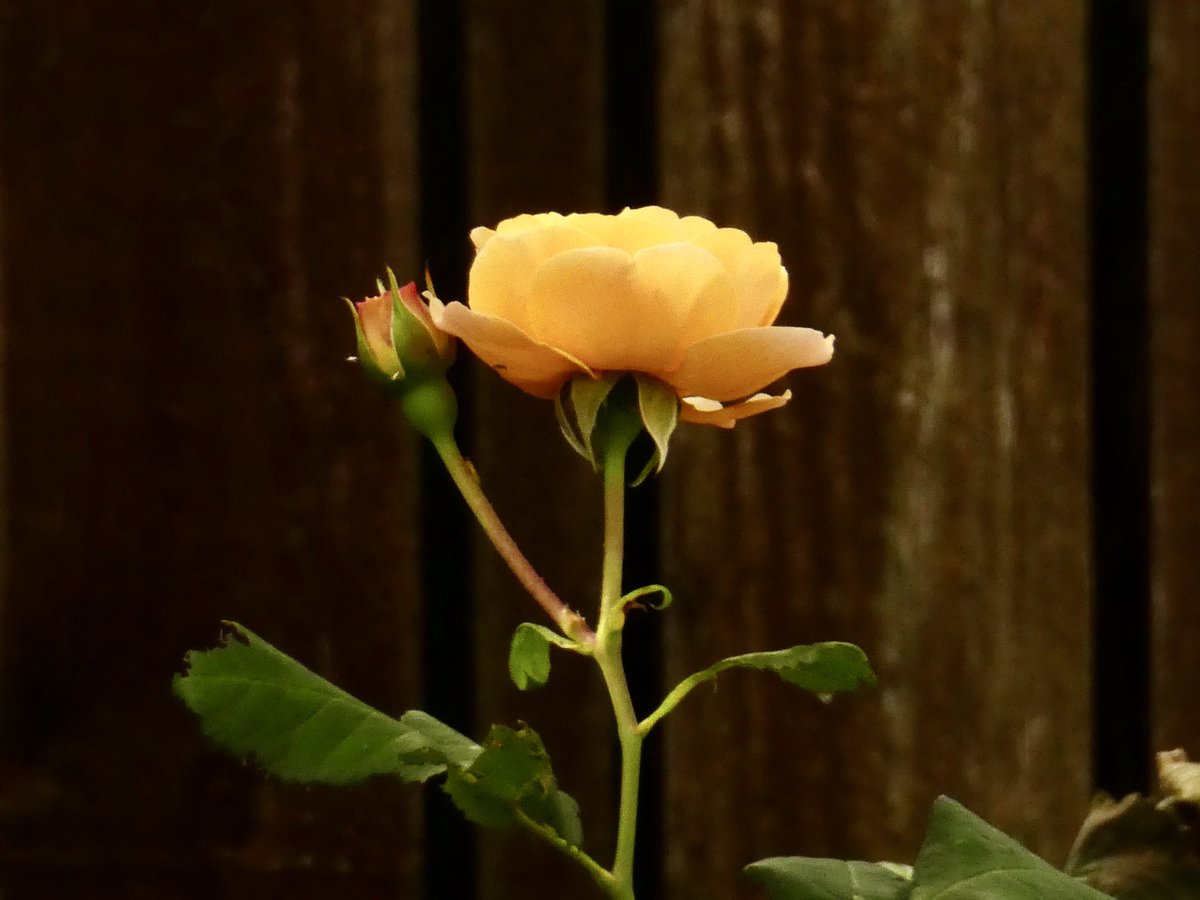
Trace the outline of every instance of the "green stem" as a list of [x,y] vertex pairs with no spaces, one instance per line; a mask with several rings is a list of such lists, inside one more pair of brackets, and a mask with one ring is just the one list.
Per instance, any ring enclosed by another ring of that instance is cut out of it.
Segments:
[[605,680],[616,717],[621,751],[621,781],[616,854],[611,872],[614,884],[610,890],[611,896],[620,900],[634,900],[633,883],[633,869],[640,774],[642,735],[639,733],[620,657],[620,637],[617,633],[611,641],[600,640],[595,656]]
[[481,487],[477,473],[462,455],[452,434],[431,436],[434,446],[452,479],[488,538],[519,581],[558,626],[565,635],[587,646],[594,642],[594,634],[581,615],[568,607],[546,583],[521,551],[505,527]]
[[621,587],[623,556],[625,473],[625,455],[636,431],[626,434],[616,427],[608,435],[603,460],[605,525],[601,604],[594,655],[605,681],[616,718],[622,761],[616,854],[611,873],[613,880],[609,893],[616,900],[634,900],[633,871],[642,741],[623,666],[621,651],[624,616]]

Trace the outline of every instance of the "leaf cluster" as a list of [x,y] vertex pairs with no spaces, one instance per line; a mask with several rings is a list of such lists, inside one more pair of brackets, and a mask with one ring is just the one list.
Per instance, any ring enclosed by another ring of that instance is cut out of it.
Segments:
[[1054,867],[953,800],[942,796],[933,804],[927,835],[912,868],[895,864],[795,857],[764,859],[746,868],[747,875],[765,888],[772,900],[1103,900],[1106,895]]
[[577,847],[583,839],[576,802],[557,786],[544,746],[533,729],[495,726],[481,745],[421,710],[412,710],[394,718],[368,705],[319,676],[239,624],[227,622],[229,630],[217,648],[187,654],[187,671],[174,677],[173,690],[200,719],[203,732],[226,751],[252,760],[271,774],[288,781],[345,785],[376,776],[392,776],[411,783],[445,775],[443,789],[469,820],[493,827],[523,826],[554,833],[558,840]]

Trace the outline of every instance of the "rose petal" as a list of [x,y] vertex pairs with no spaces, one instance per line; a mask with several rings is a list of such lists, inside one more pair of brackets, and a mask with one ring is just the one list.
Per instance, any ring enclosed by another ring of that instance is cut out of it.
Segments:
[[794,369],[824,364],[833,357],[834,339],[814,329],[777,326],[739,329],[710,337],[687,348],[680,369],[664,378],[683,395],[696,395],[723,401],[734,400],[752,394]]
[[680,218],[676,212],[659,206],[649,206],[633,208],[627,207],[617,214],[616,219],[621,222],[638,220],[655,223],[669,228],[679,222]]
[[668,225],[650,218],[635,217],[615,220],[604,242],[609,245],[625,251],[631,254],[648,247],[674,241],[675,237],[672,228]]
[[496,234],[495,230],[480,226],[473,229],[470,233],[470,238],[477,251],[482,249],[485,244]]
[[526,305],[535,273],[545,261],[566,250],[594,245],[595,241],[583,231],[564,223],[555,223],[518,234],[496,233],[479,251],[470,271],[468,292],[470,308],[482,314],[506,319],[520,329],[528,330],[529,326]]
[[528,305],[530,332],[536,340],[555,347],[599,370],[637,370],[653,372],[663,359],[677,351],[672,334],[660,327],[654,310],[646,309],[634,286],[632,257],[624,251],[609,247],[593,247],[566,251],[553,258],[541,267],[534,279]]
[[725,428],[732,428],[738,420],[784,406],[791,398],[791,391],[785,391],[782,395],[774,396],[763,393],[757,394],[742,402],[729,406],[724,406],[717,401],[702,397],[682,397],[680,417],[683,421],[699,424],[712,425]]
[[431,301],[430,310],[434,322],[440,329],[461,339],[479,357],[505,379],[531,394],[546,399],[553,398],[569,375],[581,372],[592,374],[587,366],[553,348],[540,343],[507,321],[476,312],[457,302],[446,304]]
[[498,224],[496,230],[497,234],[513,235],[563,222],[565,217],[561,214],[556,212],[547,212],[535,214],[523,214],[503,220]]
[[389,374],[396,372],[403,372],[403,366],[395,349],[393,341],[393,304],[391,293],[386,293],[354,303],[360,323],[360,329],[367,348],[372,357],[370,363]]
[[787,272],[782,265],[777,246],[770,242],[758,242],[743,250],[731,272],[738,295],[739,316],[738,327],[748,328],[769,325],[775,320],[786,297],[788,286]]
[[749,236],[743,231],[733,228],[717,228],[706,220],[700,219],[693,224],[692,217],[681,221],[682,230],[679,238],[693,243],[704,248],[721,260],[731,274],[739,267],[742,256],[750,250],[752,242]]
[[593,244],[608,244],[608,239],[612,229],[617,222],[614,216],[597,213],[571,213],[566,218],[567,224],[579,229],[594,238]]
[[708,219],[700,216],[692,215],[681,217],[678,222],[677,230],[678,240],[696,241],[718,230],[716,225]]
[[633,276],[636,291],[643,309],[651,311],[647,327],[672,335],[672,352],[657,359],[657,368],[643,371],[671,371],[680,365],[684,349],[707,337],[730,330],[734,325],[737,310],[733,299],[733,284],[721,262],[705,250],[687,243],[669,243],[646,248],[635,254]]

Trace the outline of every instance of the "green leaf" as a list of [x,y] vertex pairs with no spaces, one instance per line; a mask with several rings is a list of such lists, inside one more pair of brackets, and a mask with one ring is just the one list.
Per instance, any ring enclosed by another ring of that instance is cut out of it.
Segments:
[[1107,896],[1056,869],[992,826],[949,798],[941,797],[934,803],[926,838],[914,866],[913,900],[1066,900],[1098,900]]
[[[674,390],[656,379],[642,375],[635,375],[638,391],[639,410],[642,423],[655,444],[656,472],[661,470],[667,458],[669,440],[678,422],[680,401]],[[644,479],[648,473],[648,468],[638,476],[637,483]]]
[[187,673],[175,676],[172,689],[200,719],[204,733],[224,749],[241,756],[252,756],[266,771],[283,779],[313,783],[350,784],[375,775],[395,775],[406,781],[423,781],[446,770],[447,765],[470,766],[483,749],[466,737],[421,711],[409,711],[396,720],[351,696],[236,623],[226,623],[231,630],[214,650],[190,652],[186,657]]
[[549,644],[565,649],[578,651],[579,647],[574,641],[546,627],[531,623],[522,623],[515,631],[511,642],[508,663],[510,676],[520,691],[542,686],[547,682],[551,668]]
[[821,696],[857,690],[860,686],[875,684],[875,677],[865,654],[857,645],[841,642],[825,642],[808,645],[800,645],[784,650],[752,653],[726,658],[694,676],[706,680],[732,668],[756,669],[774,672],[785,681]]
[[912,892],[911,869],[892,864],[796,857],[762,859],[743,870],[754,881],[766,889],[772,900],[906,900]]
[[444,788],[455,804],[471,822],[489,827],[505,828],[521,824],[523,819],[551,828],[564,840],[576,846],[582,843],[582,831],[577,803],[565,793],[558,790],[544,746],[536,733],[528,728],[516,730],[503,726],[493,726],[478,757],[469,767],[451,769]]

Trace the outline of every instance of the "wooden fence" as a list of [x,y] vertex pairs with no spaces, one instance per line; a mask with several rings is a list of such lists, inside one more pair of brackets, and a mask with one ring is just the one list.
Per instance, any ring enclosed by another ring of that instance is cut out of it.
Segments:
[[[838,334],[835,363],[791,377],[792,405],[727,432],[683,428],[663,478],[636,493],[631,583],[662,579],[677,592],[671,611],[635,620],[631,660],[646,703],[680,677],[726,654],[836,637],[862,643],[877,666],[880,688],[823,706],[765,676],[731,675],[686,701],[651,745],[638,896],[701,899],[748,895],[735,873],[759,856],[798,853],[912,859],[930,800],[947,792],[1060,863],[1097,783],[1122,791],[1142,784],[1152,748],[1184,746],[1199,755],[1200,568],[1200,3],[1176,0],[1088,5],[1074,0],[664,0],[650,2],[472,0],[154,3],[130,0],[0,0],[0,283],[3,392],[0,635],[0,888],[8,898],[586,897],[590,887],[549,852],[517,836],[473,835],[437,793],[379,783],[344,792],[283,787],[209,748],[167,688],[185,650],[214,643],[220,618],[237,619],[377,706],[396,711],[421,705],[478,736],[489,722],[526,720],[542,733],[602,859],[612,850],[615,746],[600,682],[588,668],[561,660],[547,689],[520,695],[506,679],[510,629],[537,612],[474,529],[428,455],[350,365],[351,327],[339,295],[365,295],[386,264],[413,278],[429,260],[443,297],[463,296],[470,227],[522,211],[608,209],[654,201],[778,240],[793,286],[785,319]],[[546,578],[584,609],[598,584],[599,485],[558,436],[549,408],[464,363],[465,438],[499,509]]]

